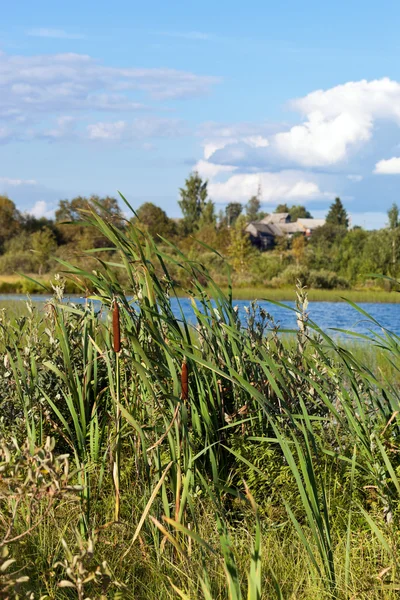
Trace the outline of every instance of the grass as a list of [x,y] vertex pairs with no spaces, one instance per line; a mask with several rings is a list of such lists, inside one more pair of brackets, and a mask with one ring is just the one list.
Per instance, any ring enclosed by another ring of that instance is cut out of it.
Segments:
[[[203,310],[195,309],[195,325],[173,315],[169,298],[177,292],[167,266],[176,262],[177,248],[171,256],[133,226],[123,233],[93,211],[84,217],[118,249],[115,261],[94,273],[65,263],[65,267],[84,287],[88,280],[104,307],[101,315],[93,307],[62,304],[63,288],[59,283],[46,311],[28,303],[22,315],[2,314],[0,328],[0,551],[0,597],[79,598],[254,600],[289,598],[295,600],[396,599],[400,585],[398,554],[400,499],[400,338],[392,333],[372,334],[363,346],[330,338],[307,318],[307,295],[300,286],[296,292],[297,335],[282,341],[276,332],[266,334],[266,314],[251,307],[247,329],[240,328],[232,298],[221,290],[204,268],[180,254],[179,261]],[[115,267],[124,270],[124,289],[115,277]]]
[[[400,303],[400,294],[395,291],[390,292],[381,290],[364,290],[360,289],[338,290],[308,289],[308,297],[310,301],[327,302],[341,302],[345,299],[357,303]],[[264,288],[245,288],[235,287],[233,292],[235,299],[249,300],[252,299],[268,299],[282,301],[282,300],[289,301],[287,300],[295,301],[296,297],[296,291],[292,288],[283,288],[279,289],[266,287]]]
[[[329,302],[340,302],[346,299],[356,303],[400,303],[400,294],[395,291],[387,291],[375,289],[326,290],[322,289],[308,289],[308,296],[310,301]],[[18,275],[0,275],[0,294],[48,294],[51,289],[51,281],[55,279],[53,274],[40,277],[36,274],[26,274],[31,279],[26,279]],[[234,286],[233,291],[234,298],[240,300],[268,299],[282,301],[293,301],[297,298],[293,287],[284,288],[254,287],[246,287]],[[69,294],[80,293],[79,287],[71,280],[67,282],[67,290]],[[177,296],[187,296],[187,291],[177,289]],[[40,285],[44,285],[48,291],[44,290]],[[39,285],[33,282],[37,281]]]

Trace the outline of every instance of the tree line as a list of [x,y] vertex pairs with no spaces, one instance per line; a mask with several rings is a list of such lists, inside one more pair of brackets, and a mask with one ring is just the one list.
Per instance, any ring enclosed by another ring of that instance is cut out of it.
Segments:
[[[217,213],[215,204],[209,196],[207,182],[195,172],[189,175],[179,193],[178,203],[182,213],[182,219],[171,219],[161,207],[149,202],[143,203],[130,220],[140,229],[147,231],[162,243],[164,239],[174,243],[178,251],[183,249],[195,260],[202,262],[223,285],[228,278],[225,260],[232,266],[234,284],[246,286],[281,286],[292,285],[299,279],[308,286],[331,288],[367,284],[373,273],[393,277],[400,277],[400,223],[398,206],[394,204],[388,212],[388,226],[382,230],[367,231],[358,226],[350,227],[349,216],[340,199],[336,198],[328,212],[325,225],[315,230],[309,240],[301,234],[276,238],[275,248],[263,252],[253,247],[245,230],[247,223],[260,220],[268,214],[263,211],[260,193],[251,197],[246,204],[231,202]],[[90,207],[119,228],[127,228],[128,222],[116,198],[94,196],[60,200],[54,218],[40,218],[18,211],[12,199],[2,195],[0,199],[0,275],[20,272],[44,275],[58,270],[56,258],[88,261],[85,251],[96,248],[106,249],[109,243],[96,231],[85,223],[85,211]],[[293,222],[300,218],[312,218],[311,213],[302,205],[279,204],[274,212],[288,212]]]

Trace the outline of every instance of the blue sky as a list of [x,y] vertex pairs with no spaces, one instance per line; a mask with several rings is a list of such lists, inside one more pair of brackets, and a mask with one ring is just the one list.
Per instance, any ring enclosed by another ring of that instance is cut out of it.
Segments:
[[336,194],[341,196],[355,223],[371,228],[384,226],[387,210],[398,197],[400,177],[400,75],[398,30],[400,3],[393,1],[314,2],[218,1],[189,2],[75,1],[64,3],[20,0],[3,8],[0,24],[0,193],[7,192],[22,211],[51,215],[60,199],[94,193],[115,195],[120,189],[137,208],[144,201],[156,202],[172,216],[179,216],[178,189],[194,167],[209,180],[209,193],[220,209],[229,201],[245,202],[261,186],[264,208],[271,211],[278,202],[304,203],[315,216],[323,216]]

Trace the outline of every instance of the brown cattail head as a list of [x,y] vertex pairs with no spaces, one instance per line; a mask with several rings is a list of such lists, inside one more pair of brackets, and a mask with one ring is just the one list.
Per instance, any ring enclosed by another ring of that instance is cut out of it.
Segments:
[[113,313],[113,348],[115,353],[120,352],[121,347],[120,324],[119,312],[119,308],[118,304],[116,300],[114,300]]
[[189,395],[188,378],[188,369],[186,361],[185,360],[182,364],[181,375],[181,399],[183,400],[187,400]]

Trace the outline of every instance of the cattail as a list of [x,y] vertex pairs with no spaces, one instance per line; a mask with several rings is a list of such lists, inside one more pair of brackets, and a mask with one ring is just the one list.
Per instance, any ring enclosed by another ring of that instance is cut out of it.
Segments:
[[113,348],[115,353],[119,352],[121,347],[120,326],[119,312],[119,308],[118,304],[116,300],[114,300],[113,315]]
[[188,369],[186,361],[185,360],[182,364],[181,377],[181,399],[183,400],[187,400],[189,395],[188,378]]

